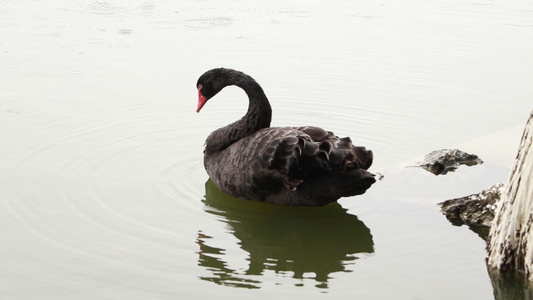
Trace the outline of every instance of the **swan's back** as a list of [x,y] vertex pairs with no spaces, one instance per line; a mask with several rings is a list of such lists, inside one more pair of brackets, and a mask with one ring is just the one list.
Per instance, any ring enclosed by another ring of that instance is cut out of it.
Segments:
[[324,205],[343,197],[363,194],[375,181],[373,174],[366,171],[372,163],[373,155],[363,147],[355,147],[349,138],[339,138],[332,133],[317,127],[309,126],[305,127],[281,127],[265,128],[237,141],[222,151],[205,154],[205,167],[213,182],[223,191],[234,196],[252,200],[288,205]]

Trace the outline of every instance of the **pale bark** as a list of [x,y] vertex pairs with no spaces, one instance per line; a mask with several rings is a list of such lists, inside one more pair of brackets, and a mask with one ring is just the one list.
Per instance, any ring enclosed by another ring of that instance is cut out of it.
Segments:
[[507,272],[523,274],[527,280],[533,281],[533,233],[531,232],[533,223],[533,111],[526,125],[515,162],[512,168],[500,200],[497,204],[495,215],[489,235],[487,265],[496,272]]

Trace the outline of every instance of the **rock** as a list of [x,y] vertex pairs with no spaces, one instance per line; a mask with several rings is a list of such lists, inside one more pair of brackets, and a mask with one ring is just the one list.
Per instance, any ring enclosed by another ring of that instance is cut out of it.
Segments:
[[472,230],[485,240],[487,239],[491,224],[495,214],[496,204],[499,199],[500,199],[504,184],[496,184],[485,190],[479,193],[459,198],[452,199],[439,203],[441,210],[446,217],[453,225],[459,226],[466,224]]
[[457,149],[443,149],[441,150],[433,151],[425,156],[422,162],[417,163],[417,166],[421,167],[432,173],[436,175],[445,175],[446,173],[455,171],[460,165],[474,166],[472,165],[482,164],[483,162],[478,156],[474,154],[470,154]]

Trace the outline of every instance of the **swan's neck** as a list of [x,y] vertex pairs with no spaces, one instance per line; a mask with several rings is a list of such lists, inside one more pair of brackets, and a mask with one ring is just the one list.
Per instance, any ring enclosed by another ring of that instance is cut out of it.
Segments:
[[248,136],[263,128],[266,128],[270,126],[272,110],[268,100],[263,90],[257,82],[247,75],[241,73],[235,78],[228,78],[228,85],[235,85],[240,87],[247,93],[249,100],[249,105],[247,113],[240,120],[219,129],[210,134],[206,141],[205,153],[206,155],[223,150],[239,140]]

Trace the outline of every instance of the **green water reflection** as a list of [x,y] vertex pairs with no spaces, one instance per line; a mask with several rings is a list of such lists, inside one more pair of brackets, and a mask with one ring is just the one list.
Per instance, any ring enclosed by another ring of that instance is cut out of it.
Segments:
[[239,240],[239,247],[248,253],[247,268],[232,268],[227,262],[236,258],[226,257],[226,249],[212,246],[215,241],[207,232],[199,231],[197,241],[200,247],[198,265],[207,269],[211,275],[200,277],[201,279],[223,285],[248,288],[261,288],[263,274],[273,272],[280,278],[290,277],[302,280],[294,285],[303,285],[304,280],[312,280],[318,288],[326,288],[333,272],[351,272],[349,267],[358,259],[374,251],[374,245],[370,231],[363,222],[336,203],[323,207],[284,207],[242,200],[224,194],[208,180],[206,186],[205,211],[218,217],[222,222],[228,224],[224,227]]

